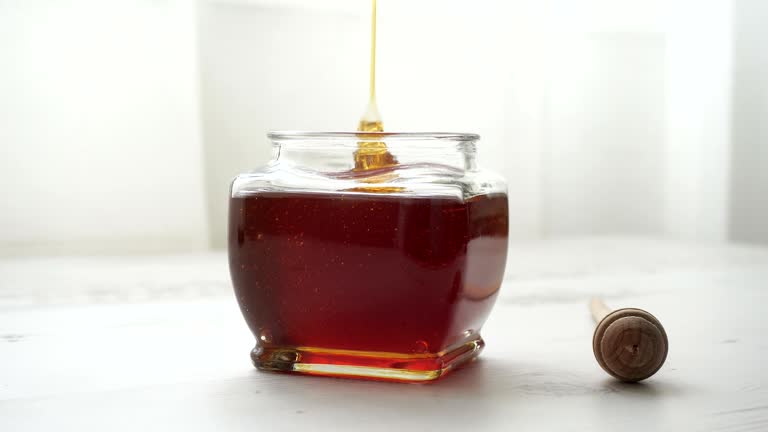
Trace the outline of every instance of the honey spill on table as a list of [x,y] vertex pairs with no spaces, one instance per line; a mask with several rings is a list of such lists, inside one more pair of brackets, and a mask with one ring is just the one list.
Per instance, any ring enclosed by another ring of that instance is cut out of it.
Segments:
[[[366,140],[358,142],[358,149],[355,153],[355,171],[361,171],[396,166],[398,161],[387,149],[386,142],[371,140],[378,138],[377,134],[384,131],[383,123],[376,102],[376,37],[377,7],[376,0],[372,0],[372,8],[370,70],[369,102],[365,113],[359,122],[358,131],[363,132],[369,132],[373,134],[360,134],[361,138]],[[398,188],[386,187],[364,187],[367,192],[396,192]],[[391,179],[388,175],[381,178],[374,177],[365,181],[369,183],[382,183]]]

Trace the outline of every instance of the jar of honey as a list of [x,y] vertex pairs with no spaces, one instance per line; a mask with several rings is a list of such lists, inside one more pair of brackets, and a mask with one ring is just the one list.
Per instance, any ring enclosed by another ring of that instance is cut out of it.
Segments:
[[496,299],[502,281],[507,254],[508,205],[505,181],[499,176],[476,167],[476,135],[440,133],[334,133],[278,132],[269,134],[273,147],[273,158],[266,166],[238,176],[232,183],[229,216],[229,262],[235,293],[243,314],[257,342],[250,355],[256,367],[263,370],[402,381],[426,381],[439,378],[454,367],[477,356],[485,345],[479,333]]

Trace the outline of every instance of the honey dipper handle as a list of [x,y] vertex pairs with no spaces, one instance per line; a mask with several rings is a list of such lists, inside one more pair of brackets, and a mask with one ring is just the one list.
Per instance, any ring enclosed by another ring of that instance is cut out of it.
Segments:
[[590,308],[591,314],[595,323],[600,323],[606,316],[612,312],[610,308],[608,308],[606,304],[597,298],[592,298],[590,304]]

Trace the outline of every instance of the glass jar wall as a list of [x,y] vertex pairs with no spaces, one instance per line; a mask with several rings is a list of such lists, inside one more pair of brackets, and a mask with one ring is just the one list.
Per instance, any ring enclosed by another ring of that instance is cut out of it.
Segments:
[[508,213],[506,186],[501,178],[476,166],[475,158],[477,135],[464,134],[390,133],[270,133],[274,156],[267,166],[241,175],[233,181],[230,198],[229,259],[234,289],[244,317],[257,340],[251,356],[258,369],[406,381],[434,380],[457,365],[478,355],[484,344],[479,332],[495,301],[503,276],[507,249]]

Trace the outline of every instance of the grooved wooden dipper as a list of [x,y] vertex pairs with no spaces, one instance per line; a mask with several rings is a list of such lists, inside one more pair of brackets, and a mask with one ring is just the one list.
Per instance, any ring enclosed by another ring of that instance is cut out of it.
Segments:
[[597,324],[593,338],[593,350],[597,361],[604,370],[617,379],[627,382],[635,382],[643,380],[655,374],[662,366],[666,358],[668,350],[668,341],[666,333],[660,322],[651,314],[641,309],[627,308],[611,311],[600,299],[592,298],[590,306],[591,314]]

